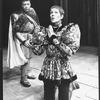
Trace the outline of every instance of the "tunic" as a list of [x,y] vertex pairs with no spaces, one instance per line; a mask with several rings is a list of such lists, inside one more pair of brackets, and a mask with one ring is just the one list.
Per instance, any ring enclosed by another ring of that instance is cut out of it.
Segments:
[[[46,56],[43,63],[43,67],[42,65],[40,76],[41,76],[45,79],[53,80],[70,79],[70,76],[74,76],[76,75],[72,68],[69,60],[68,57],[74,55],[77,50],[79,49],[80,43],[80,34],[81,34],[78,24],[69,23],[68,25],[62,26],[58,29],[54,29],[54,32],[58,35],[56,36],[57,37],[53,36],[50,38],[49,39],[47,35],[46,41],[47,41],[46,45],[37,46],[39,47],[37,48],[36,46],[36,50],[34,50],[32,51],[38,54],[46,50]],[[54,39],[55,37],[60,43],[57,45],[54,44],[52,40]],[[48,32],[47,30],[46,32]],[[56,30],[58,31],[55,31]]]
[[18,66],[24,65],[27,61],[28,63],[28,58],[29,60],[31,53],[30,55],[30,50],[26,47],[17,39],[15,35],[19,32],[26,40],[32,39],[32,32],[34,32],[34,31],[37,27],[38,25],[39,27],[39,23],[38,18],[33,8],[30,8],[29,12],[27,13],[22,10],[15,12],[10,16],[9,30],[8,41],[8,45],[7,60],[7,66],[11,68],[15,68],[13,67]]

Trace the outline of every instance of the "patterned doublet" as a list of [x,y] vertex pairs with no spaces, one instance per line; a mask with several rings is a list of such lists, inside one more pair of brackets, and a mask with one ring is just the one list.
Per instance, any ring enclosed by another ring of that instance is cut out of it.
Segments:
[[[70,77],[68,73],[69,71],[71,76],[75,75],[74,71],[72,70],[71,65],[68,59],[68,56],[72,56],[79,48],[80,44],[80,33],[81,35],[80,31],[79,26],[76,24],[71,23],[67,25],[63,27],[62,27],[58,30],[56,34],[57,34],[57,35],[56,39],[60,42],[59,43],[58,45],[53,44],[53,37],[52,39],[48,39],[47,37],[47,41],[48,41],[46,46],[39,46],[39,49],[38,49],[34,52],[41,53],[37,51],[39,50],[43,52],[43,50],[46,50],[46,57],[45,57],[41,71],[41,75],[44,76],[45,79],[56,80],[65,79],[69,79]],[[44,48],[46,49],[43,49]]]

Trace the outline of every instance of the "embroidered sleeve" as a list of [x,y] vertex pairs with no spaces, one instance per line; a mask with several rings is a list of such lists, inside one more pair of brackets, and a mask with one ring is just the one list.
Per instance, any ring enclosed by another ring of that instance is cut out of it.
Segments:
[[68,26],[62,29],[63,33],[62,34],[60,46],[60,49],[66,53],[66,54],[70,56],[75,53],[78,49],[80,45],[80,33],[81,35],[79,27],[77,24],[69,24]]
[[32,47],[32,51],[35,55],[39,55],[44,54],[42,53],[46,50],[45,49],[43,45],[33,45]]
[[33,34],[32,45],[32,50],[35,55],[40,55],[45,51],[46,47],[48,44],[48,42],[46,38],[46,34],[45,29],[40,29],[38,33],[37,31],[36,35],[35,33]]
[[25,22],[24,17],[22,14],[21,16],[17,14],[12,14],[11,18],[12,20],[12,26],[14,31],[16,32],[20,31]]
[[15,23],[17,22],[19,18],[18,14],[13,14],[11,15],[12,25],[13,31],[19,30],[20,25]]
[[42,38],[41,41],[37,39],[35,40],[34,38],[32,41],[33,45],[32,43],[32,51],[35,55],[39,55],[44,54],[42,53],[46,50],[48,43],[48,42],[46,38],[45,36],[42,42]]

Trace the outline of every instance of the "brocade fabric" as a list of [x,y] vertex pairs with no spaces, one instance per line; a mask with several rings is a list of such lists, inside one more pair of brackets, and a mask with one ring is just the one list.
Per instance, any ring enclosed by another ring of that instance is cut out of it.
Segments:
[[70,56],[74,55],[77,50],[79,49],[80,45],[80,36],[81,34],[78,24],[69,23],[69,24],[65,26],[60,28],[56,33],[57,34],[57,38],[56,38],[60,43],[58,45],[54,45],[52,41],[50,41],[50,39],[45,40],[47,41],[47,45],[46,46],[42,45],[36,46],[36,50],[38,54],[46,50],[46,56],[44,60],[43,65],[41,69],[41,73],[40,73],[45,79],[56,80],[65,79],[69,79],[70,77],[68,73],[69,70],[71,76],[75,75],[75,73],[72,68],[70,62],[68,58],[68,56]]

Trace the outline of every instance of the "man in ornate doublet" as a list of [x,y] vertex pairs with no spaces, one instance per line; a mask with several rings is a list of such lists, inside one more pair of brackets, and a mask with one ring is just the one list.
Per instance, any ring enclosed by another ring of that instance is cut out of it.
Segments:
[[47,28],[46,29],[46,34],[47,34],[45,39],[44,42],[39,45],[35,45],[34,44],[33,49],[34,47],[33,52],[38,55],[42,54],[46,49],[46,56],[44,60],[43,65],[41,69],[41,72],[38,78],[44,82],[44,99],[47,100],[55,100],[55,88],[57,85],[59,93],[58,99],[59,97],[59,100],[70,100],[69,92],[70,87],[70,83],[71,83],[77,79],[77,75],[76,74],[73,70],[69,61],[68,57],[74,55],[77,50],[79,49],[80,43],[80,30],[78,24],[70,23],[67,25],[62,25],[62,21],[64,14],[64,12],[62,8],[58,6],[52,6],[50,10],[50,17],[52,24]]

